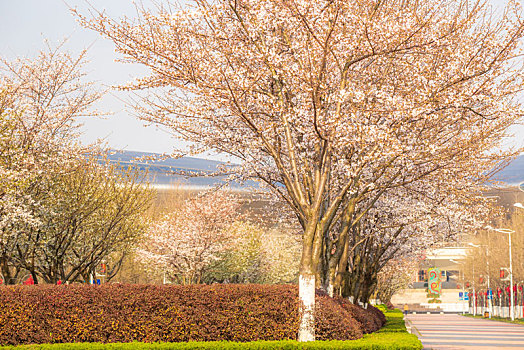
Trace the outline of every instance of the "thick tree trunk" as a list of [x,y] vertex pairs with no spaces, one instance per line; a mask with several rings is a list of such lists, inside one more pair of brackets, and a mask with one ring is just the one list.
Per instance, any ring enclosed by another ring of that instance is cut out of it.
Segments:
[[330,282],[327,287],[327,293],[330,297],[334,297],[334,285],[330,280]]
[[298,336],[298,342],[315,341],[315,319],[314,315],[315,305],[315,300],[316,276],[320,259],[320,246],[323,238],[318,236],[318,232],[322,232],[317,225],[318,220],[309,220],[310,224],[305,228],[302,255],[300,264],[299,285],[299,300],[300,322]]
[[303,274],[301,273],[299,277],[299,290],[300,312],[301,317],[298,335],[298,341],[305,342],[315,340],[315,321],[314,317],[315,301],[315,274]]
[[371,296],[374,290],[374,288],[376,284],[376,275],[373,273],[368,273],[363,276],[362,282],[362,286],[360,296],[359,298],[362,303],[368,303]]
[[38,282],[38,277],[37,273],[33,270],[31,270],[30,273],[33,279],[34,284],[37,285],[39,281]]
[[11,275],[9,268],[8,263],[6,258],[1,258],[0,261],[0,271],[4,279],[3,284],[12,284],[12,280]]

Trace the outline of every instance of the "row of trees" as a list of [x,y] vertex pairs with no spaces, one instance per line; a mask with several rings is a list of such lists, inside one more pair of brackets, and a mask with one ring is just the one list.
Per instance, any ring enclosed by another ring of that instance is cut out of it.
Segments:
[[[509,235],[491,230],[480,230],[475,237],[473,245],[469,248],[468,256],[461,267],[463,274],[463,278],[461,275],[461,283],[465,283],[470,287],[467,289],[486,290],[488,277],[490,281],[490,287],[495,291],[499,288],[503,289],[510,285],[509,281],[503,279],[508,277],[508,271],[503,272],[503,277],[499,271],[504,268],[509,268]],[[522,285],[524,282],[524,211],[520,213],[521,209],[516,208],[508,218],[497,221],[497,227],[501,227],[515,231],[511,234],[512,253],[512,260],[513,280],[514,284]]]
[[117,271],[126,253],[137,240],[144,227],[142,216],[151,201],[151,192],[142,185],[142,179],[131,171],[123,171],[100,160],[98,145],[83,146],[78,143],[78,117],[94,115],[90,110],[91,105],[101,97],[101,93],[94,90],[92,84],[85,81],[81,70],[85,54],[75,57],[49,47],[33,60],[1,61],[0,89],[0,271],[6,283],[17,283],[29,273],[35,283],[42,281],[47,283],[88,281],[102,262],[111,267],[106,278],[111,279]]
[[[147,278],[133,281],[160,281],[181,284],[218,283],[295,283],[298,279],[301,238],[292,228],[283,224],[279,217],[264,209],[259,197],[253,198],[252,194],[224,190],[193,193],[189,190],[177,189],[158,192],[147,232],[136,253],[133,266],[142,266],[142,272],[147,274]],[[370,288],[369,293],[384,302],[389,302],[394,293],[408,286],[417,263],[412,259],[401,258],[387,261],[377,274],[376,281]],[[263,222],[255,225],[254,220]],[[118,276],[125,280],[127,276]]]
[[164,273],[168,280],[180,283],[242,282],[261,283],[294,282],[297,278],[299,241],[296,236],[276,230],[267,230],[252,223],[242,206],[245,201],[238,195],[225,191],[197,195],[178,190],[153,210],[149,210],[155,194],[144,183],[145,175],[107,163],[103,157],[104,151],[97,145],[79,145],[78,140],[78,117],[97,115],[89,109],[101,96],[85,78],[81,71],[85,53],[75,58],[57,49],[49,48],[33,60],[2,61],[0,124],[1,133],[0,166],[0,271],[3,283],[14,284],[27,279],[29,274],[33,283],[86,282],[95,279],[101,265],[105,265],[104,280],[109,281],[117,276],[124,261],[128,257],[126,266],[141,263],[140,273],[149,270]]
[[167,126],[184,140],[200,146],[197,151],[212,150],[226,153],[243,162],[235,171],[239,179],[255,179],[266,184],[275,196],[288,205],[303,233],[299,285],[302,315],[299,340],[314,340],[314,287],[324,287],[329,293],[350,295],[366,301],[381,269],[394,257],[409,255],[440,240],[479,225],[483,212],[481,189],[493,171],[515,153],[494,151],[505,137],[508,128],[523,115],[516,94],[523,88],[519,44],[524,29],[519,7],[512,1],[500,16],[494,16],[486,1],[385,1],[231,0],[196,0],[182,8],[165,3],[152,10],[137,5],[137,18],[113,19],[99,11],[87,16],[76,13],[81,23],[112,40],[125,61],[148,66],[150,74],[125,87],[144,93],[136,108],[142,119]]

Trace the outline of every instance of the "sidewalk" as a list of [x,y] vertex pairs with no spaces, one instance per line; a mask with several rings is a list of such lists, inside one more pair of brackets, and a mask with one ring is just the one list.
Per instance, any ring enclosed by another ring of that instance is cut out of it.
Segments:
[[419,337],[425,349],[501,349],[505,348],[512,349],[524,349],[524,326],[481,319],[476,319],[450,314],[415,314],[417,315],[410,314],[405,317],[406,321],[407,327],[411,327],[411,332]]

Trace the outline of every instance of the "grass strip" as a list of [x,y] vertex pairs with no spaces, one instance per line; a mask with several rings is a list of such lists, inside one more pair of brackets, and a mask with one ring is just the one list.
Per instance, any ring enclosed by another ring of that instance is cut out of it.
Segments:
[[510,323],[524,325],[524,319],[515,319],[513,322],[510,318],[506,318],[498,316],[492,316],[491,319],[487,318],[485,318],[481,315],[475,315],[475,316],[471,314],[465,314],[462,316],[468,317],[496,321]]

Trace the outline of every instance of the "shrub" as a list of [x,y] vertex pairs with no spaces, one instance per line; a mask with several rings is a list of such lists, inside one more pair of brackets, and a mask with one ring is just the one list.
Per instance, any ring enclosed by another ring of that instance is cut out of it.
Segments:
[[360,323],[362,332],[365,333],[370,333],[374,332],[379,329],[385,324],[386,320],[383,312],[376,308],[368,304],[368,308],[364,309],[359,306],[353,304],[346,299],[339,297],[333,299],[356,320]]
[[[364,335],[361,339],[345,341],[334,340],[332,341],[320,341],[301,343],[293,340],[271,341],[259,341],[239,343],[237,342],[198,342],[176,343],[116,343],[108,344],[92,343],[88,344],[84,343],[69,344],[37,345],[22,346],[21,349],[32,350],[75,350],[80,349],[103,350],[140,350],[144,349],[159,350],[166,350],[170,349],[177,350],[202,349],[222,349],[226,350],[239,349],[267,350],[280,349],[306,349],[310,350],[323,349],[341,350],[358,349],[388,350],[397,349],[410,349],[417,350],[422,349],[422,345],[416,336],[407,333],[405,326],[401,330],[400,324],[404,325],[402,312],[398,310],[386,311],[387,324],[376,333]],[[386,308],[379,304],[378,308]],[[12,348],[7,346],[6,350]]]
[[387,309],[391,310],[395,309],[395,306],[390,302],[392,301],[388,301],[386,304]]
[[[58,343],[79,342],[176,342],[221,340],[243,342],[261,340],[277,340],[296,339],[299,324],[298,307],[298,287],[293,285],[202,285],[180,286],[128,285],[71,285],[67,286],[12,286],[0,287],[0,344]],[[317,316],[316,331],[318,340],[337,339],[357,339],[381,322],[372,308],[365,310],[340,299],[334,299],[320,293],[317,297]]]

